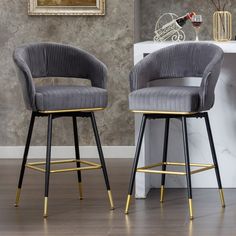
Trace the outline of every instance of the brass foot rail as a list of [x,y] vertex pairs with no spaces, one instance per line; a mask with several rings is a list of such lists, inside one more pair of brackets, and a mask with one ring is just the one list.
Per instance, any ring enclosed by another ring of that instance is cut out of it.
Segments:
[[[167,171],[159,170],[151,170],[152,168],[159,167],[164,165],[168,166],[183,166],[187,165],[185,163],[171,162],[161,162],[159,163],[150,165],[142,167],[137,168],[137,172],[151,173],[158,174],[162,174],[179,175],[186,175],[186,172],[175,171],[171,171],[165,170]],[[195,163],[191,163],[190,166],[193,167],[202,167],[195,170],[193,170],[189,173],[194,174],[201,172],[215,168],[215,165],[213,164],[207,164]]]
[[[50,173],[58,173],[63,172],[78,171],[99,169],[103,167],[99,164],[93,162],[81,160],[61,160],[59,161],[51,161],[51,164],[63,164],[68,163],[79,162],[79,163],[87,165],[86,167],[71,168],[67,168],[61,169],[50,170]],[[32,163],[27,163],[25,166],[31,169],[36,170],[41,172],[45,172],[46,171],[45,168],[37,167],[46,164],[46,162],[30,162]]]

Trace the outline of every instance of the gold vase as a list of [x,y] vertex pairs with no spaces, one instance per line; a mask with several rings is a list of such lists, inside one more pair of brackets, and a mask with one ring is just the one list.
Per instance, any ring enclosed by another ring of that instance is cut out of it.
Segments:
[[219,41],[221,42],[226,41],[230,41],[232,37],[232,17],[230,12],[226,11],[216,11],[213,15],[213,37],[215,41]]

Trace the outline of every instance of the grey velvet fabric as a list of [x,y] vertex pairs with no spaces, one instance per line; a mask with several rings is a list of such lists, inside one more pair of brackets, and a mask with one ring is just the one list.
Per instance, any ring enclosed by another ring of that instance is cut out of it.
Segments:
[[37,110],[36,91],[33,79],[39,77],[69,77],[89,79],[93,87],[106,89],[107,70],[106,66],[92,55],[80,49],[66,45],[51,43],[40,43],[36,44],[32,44],[26,45],[16,48],[13,54],[13,59],[16,65],[19,79],[22,87],[25,103],[27,108],[35,111]]
[[[157,87],[154,97],[149,99],[149,103],[147,103],[148,99],[143,98],[141,104],[136,93],[132,92],[129,99],[129,108],[134,111],[138,106],[140,110],[152,110],[153,106],[159,109],[159,107],[166,111],[176,111],[177,108],[187,112],[191,110],[199,111],[208,110],[214,105],[214,92],[223,60],[223,52],[221,48],[213,44],[207,43],[182,43],[167,47],[150,54],[134,66],[130,74],[130,85],[131,91],[142,89],[148,87],[148,83],[155,80],[172,78],[195,77],[202,77],[202,81],[198,91],[198,96],[195,95],[196,87],[189,87],[189,94],[185,94],[187,88],[174,88],[166,89],[162,92]],[[194,104],[198,104],[198,106],[191,106],[193,97],[195,99]],[[151,93],[149,91],[144,93],[148,96],[153,93],[154,87]],[[175,93],[174,89],[176,89],[176,98],[173,97]],[[166,99],[169,95],[168,103]],[[193,92],[192,96],[188,95]],[[166,94],[163,94],[165,90]]]
[[60,110],[76,109],[85,108],[105,108],[107,105],[107,90],[95,87],[81,86],[43,86],[41,87],[36,87],[36,106],[37,110],[43,111]]
[[157,87],[153,87],[140,89],[135,91],[130,94],[129,99],[129,105],[131,110],[141,110],[162,111],[185,112],[193,112],[199,109],[200,97],[199,95],[200,89],[199,87],[175,86],[167,86],[169,87],[162,86]]

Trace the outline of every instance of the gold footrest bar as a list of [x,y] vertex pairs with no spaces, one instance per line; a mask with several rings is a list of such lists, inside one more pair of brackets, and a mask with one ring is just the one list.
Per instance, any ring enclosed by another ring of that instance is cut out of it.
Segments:
[[[68,163],[79,162],[83,164],[94,165],[98,165],[98,164],[93,162],[81,160],[69,159],[71,160],[63,160],[51,161],[51,164],[63,164]],[[36,162],[28,163],[28,165],[42,165],[47,163],[44,161],[40,162]]]
[[201,169],[194,170],[189,173],[194,174],[209,170],[215,168],[215,167],[216,166],[212,165],[208,167],[199,168]]
[[37,167],[29,165],[29,164],[24,165],[28,168],[36,170],[42,172],[46,172],[46,170],[42,168]]
[[138,168],[137,171],[138,172],[150,173],[159,174],[163,174],[178,175],[186,175],[186,173],[184,172],[171,171],[153,170]]
[[[68,168],[52,170],[51,169],[50,173],[56,173],[65,172],[76,171],[89,170],[100,169],[102,166],[99,164],[93,162],[81,160],[62,160],[58,161],[51,161],[51,164],[63,164],[68,163],[79,162],[82,164],[89,165],[85,167],[72,168]],[[45,163],[47,162],[30,162],[32,163],[27,163],[25,166],[31,169],[38,170],[36,171],[44,172],[46,171],[45,168],[38,167],[38,166],[47,164]]]
[[[150,165],[142,167],[137,168],[137,172],[151,173],[158,174],[162,174],[179,175],[186,175],[186,172],[172,171],[153,170],[149,170],[155,167],[159,167],[163,165],[178,166],[186,166],[186,164],[185,163],[169,162],[161,162],[159,163]],[[209,164],[195,163],[191,163],[190,166],[193,167],[201,167],[201,168],[194,170],[193,170],[189,173],[194,174],[201,172],[215,168],[214,164]]]
[[[209,164],[197,163],[190,163],[190,166],[197,167],[208,167],[213,166],[214,168],[214,165],[213,164]],[[186,166],[186,164],[185,163],[171,162],[163,162],[164,165],[168,165],[179,166]]]

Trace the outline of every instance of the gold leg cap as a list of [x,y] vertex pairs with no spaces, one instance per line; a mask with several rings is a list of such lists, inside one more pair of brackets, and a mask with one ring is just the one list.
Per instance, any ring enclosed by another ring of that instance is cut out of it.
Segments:
[[44,212],[43,217],[46,218],[48,217],[48,197],[45,197],[44,200]]
[[16,197],[14,206],[17,207],[19,206],[19,203],[21,190],[22,189],[18,188],[16,193]]
[[128,195],[126,204],[125,213],[126,214],[128,214],[130,203],[131,199],[131,195]]
[[164,201],[164,185],[161,185],[160,194],[160,202],[163,203]]
[[193,220],[194,219],[193,214],[193,208],[192,203],[192,199],[189,199],[189,210],[190,220]]
[[225,204],[224,195],[223,189],[219,189],[220,196],[221,202],[222,207],[225,208]]
[[78,183],[79,189],[80,200],[83,200],[83,193],[82,182],[80,182]]
[[111,190],[108,190],[108,194],[111,208],[109,209],[114,210],[115,209],[114,206],[114,204]]

